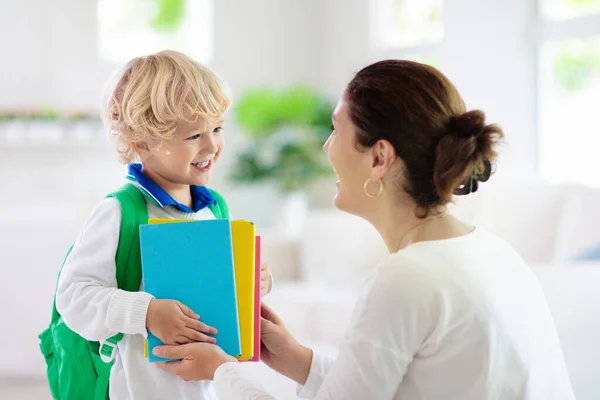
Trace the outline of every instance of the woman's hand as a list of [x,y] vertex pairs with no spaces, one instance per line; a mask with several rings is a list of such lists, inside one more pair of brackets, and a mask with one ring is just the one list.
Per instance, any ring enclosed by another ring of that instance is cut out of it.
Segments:
[[[297,341],[288,331],[278,316],[265,304],[261,304],[261,358],[268,366],[300,384],[305,384],[309,374],[312,360],[312,350],[301,345]],[[206,343],[192,343],[178,346],[161,346],[154,348],[153,353],[159,357],[180,359],[182,360],[157,364],[161,369],[171,372],[181,377],[185,380],[199,380],[214,379],[214,373],[219,366],[227,362],[238,362],[235,358],[226,354],[217,345]]]
[[263,362],[276,371],[303,385],[308,377],[310,370],[312,359],[312,350],[301,345],[297,341],[288,331],[279,317],[267,306],[263,303],[261,307],[261,358]]
[[177,361],[162,363],[157,363],[158,367],[166,371],[176,374],[186,381],[197,380],[213,380],[215,372],[220,365],[229,362],[238,362],[235,358],[228,355],[219,347],[213,344],[207,343],[190,343],[190,344],[171,346],[158,346],[153,349],[153,354],[165,358],[169,358],[182,359]]

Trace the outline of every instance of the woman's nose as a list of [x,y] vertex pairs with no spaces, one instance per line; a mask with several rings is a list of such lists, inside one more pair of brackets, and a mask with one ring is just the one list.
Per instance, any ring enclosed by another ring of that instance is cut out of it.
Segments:
[[323,146],[323,148],[324,152],[328,152],[329,146],[332,138],[332,134],[331,134],[326,141]]

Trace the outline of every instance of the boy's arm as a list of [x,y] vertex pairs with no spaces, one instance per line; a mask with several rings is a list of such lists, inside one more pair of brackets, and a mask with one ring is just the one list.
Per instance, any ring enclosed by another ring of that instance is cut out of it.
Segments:
[[56,306],[67,326],[87,340],[102,341],[118,333],[146,335],[146,315],[152,296],[144,292],[129,292],[117,289],[115,256],[118,247],[121,217],[121,207],[116,199],[112,198],[101,202],[91,214],[64,265],[58,284],[56,299]]
[[261,297],[265,297],[272,291],[273,285],[273,277],[266,262],[261,262],[260,281],[260,291]]
[[272,290],[274,285],[274,279],[272,274],[269,270],[269,280],[267,292],[266,292],[265,296],[269,294]]

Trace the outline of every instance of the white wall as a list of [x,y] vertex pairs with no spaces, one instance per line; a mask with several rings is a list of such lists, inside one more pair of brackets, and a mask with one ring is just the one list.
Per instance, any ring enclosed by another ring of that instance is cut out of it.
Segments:
[[483,109],[491,121],[497,122],[505,129],[506,141],[498,172],[504,174],[533,175],[536,171],[535,95],[536,53],[533,38],[535,31],[535,1],[513,0],[444,0],[444,40],[441,44],[404,50],[377,51],[369,43],[369,0],[328,0],[324,6],[327,21],[322,64],[324,73],[321,81],[330,95],[337,96],[354,73],[367,64],[384,58],[401,58],[431,50],[441,69],[457,87],[469,107]]
[[536,70],[536,51],[533,36],[535,32],[535,1],[511,0],[498,1],[492,0],[448,0],[445,15],[448,21],[446,32],[446,42],[440,49],[440,56],[443,69],[450,79],[455,83],[465,99],[468,107],[481,108],[486,112],[490,120],[498,123],[504,128],[506,135],[506,145],[498,171],[504,171],[520,176],[534,173],[536,168],[536,146],[535,117],[536,113],[535,94]]
[[[50,106],[68,109],[81,108],[97,111],[99,103],[102,86],[116,66],[99,59],[97,52],[96,0],[60,0],[49,2],[38,0],[24,0],[18,1],[0,0],[0,49],[2,56],[0,83],[0,107]],[[219,0],[214,3],[215,53],[211,65],[223,75],[237,92],[247,85],[264,83],[285,84],[298,80],[314,82],[319,70],[313,60],[317,50],[319,27],[314,25],[313,16],[317,0],[295,1],[256,0],[248,3],[231,0]]]
[[[258,0],[250,2],[220,0],[215,2],[215,54],[211,65],[227,79],[237,94],[248,85],[266,83],[281,85],[300,80],[318,85],[333,98],[337,97],[354,72],[369,62],[382,58],[406,56],[407,51],[374,52],[369,45],[369,0],[292,1]],[[484,109],[492,120],[500,122],[507,134],[507,142],[500,170],[530,174],[536,167],[535,114],[535,47],[533,42],[535,1],[511,0],[446,0],[444,9],[445,29],[444,41],[436,50],[436,56],[443,71],[453,80],[470,106]],[[98,109],[102,85],[115,66],[97,59],[95,1],[60,0],[52,2],[38,0],[2,1],[0,17],[0,50],[3,55],[0,65],[0,106],[51,105],[66,108]]]
[[100,102],[99,94],[104,81],[111,70],[111,66],[97,59],[95,50],[96,42],[95,1],[58,0],[50,2],[35,0],[23,0],[17,2],[2,0],[0,7],[0,49],[2,53],[2,76],[0,80],[0,106],[13,107],[50,106],[54,108],[96,110]]
[[[215,0],[215,54],[211,65],[228,80],[237,95],[248,85],[267,83],[281,85],[301,80],[317,85],[335,100],[345,84],[359,68],[377,59],[406,56],[416,50],[376,52],[369,45],[369,0],[292,1],[258,0],[250,2]],[[444,0],[445,35],[443,44],[434,47],[436,57],[442,69],[455,83],[470,106],[485,109],[491,121],[497,121],[506,129],[507,141],[499,171],[531,175],[536,169],[535,90],[534,1],[512,0]],[[24,0],[17,2],[2,0],[0,18],[0,50],[3,55],[0,65],[0,107],[50,105],[68,109],[79,108],[97,110],[103,84],[115,66],[98,59],[96,48],[96,1],[59,0],[51,3],[38,0]],[[235,132],[229,132],[230,150],[235,150],[239,142]]]

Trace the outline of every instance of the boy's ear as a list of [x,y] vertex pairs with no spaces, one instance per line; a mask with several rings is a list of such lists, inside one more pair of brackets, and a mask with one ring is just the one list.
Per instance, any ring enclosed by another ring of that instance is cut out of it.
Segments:
[[149,147],[146,142],[140,141],[142,142],[135,142],[133,143],[133,147],[136,153],[144,152],[148,152],[149,151]]

